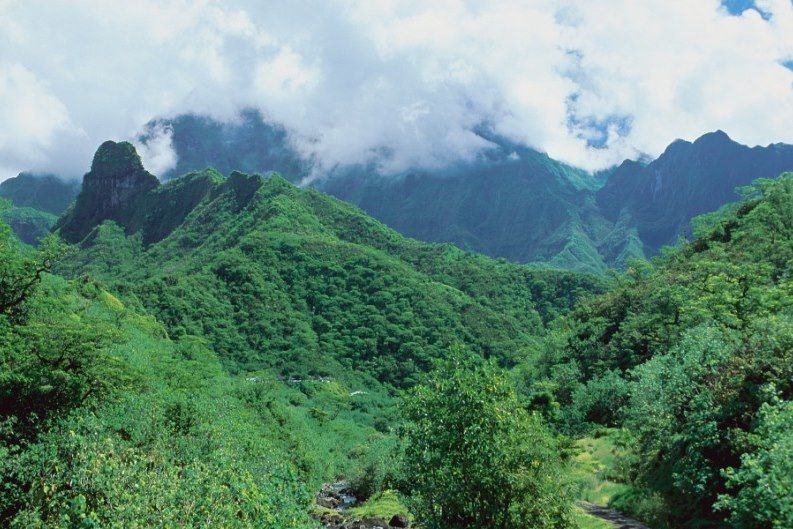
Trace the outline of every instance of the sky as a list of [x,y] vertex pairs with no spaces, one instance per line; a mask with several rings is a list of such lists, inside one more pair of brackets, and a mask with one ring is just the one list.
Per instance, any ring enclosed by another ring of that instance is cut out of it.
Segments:
[[[258,108],[267,119],[284,125],[295,148],[315,160],[319,169],[375,161],[383,173],[437,167],[476,157],[493,146],[474,132],[483,128],[575,166],[594,171],[638,156],[657,156],[675,138],[691,139],[720,128],[736,140],[751,145],[793,141],[793,0],[480,0],[336,0],[273,2],[258,0],[169,0],[124,2],[107,0],[0,0],[0,180],[26,169],[78,177],[88,170],[93,152],[104,139],[135,139],[149,121],[191,112],[233,122],[243,108]],[[140,151],[147,169],[157,174],[176,164],[168,128],[162,128]]]

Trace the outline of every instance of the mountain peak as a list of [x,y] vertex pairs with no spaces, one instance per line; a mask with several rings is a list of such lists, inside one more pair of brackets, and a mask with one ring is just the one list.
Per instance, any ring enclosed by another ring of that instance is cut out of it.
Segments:
[[721,145],[733,143],[733,140],[723,131],[719,129],[718,130],[704,134],[696,140],[695,139],[694,145],[698,146]]
[[105,220],[123,221],[134,209],[136,200],[160,184],[155,176],[145,170],[134,146],[128,142],[105,141],[98,149],[93,159],[91,170],[85,174],[81,191],[77,198],[73,209],[60,219],[56,226],[64,239],[70,242],[77,242],[83,239],[93,227]]
[[145,170],[134,146],[128,142],[120,142],[106,141],[98,149],[94,156],[90,172],[84,176],[83,187],[83,193],[89,192],[95,198],[107,207],[116,207],[133,196],[157,187],[160,183],[155,176]]
[[121,142],[116,142],[109,140],[101,144],[94,155],[91,168],[91,173],[102,175],[112,175],[121,172],[140,172],[144,170],[141,160],[134,146],[130,143],[125,141]]

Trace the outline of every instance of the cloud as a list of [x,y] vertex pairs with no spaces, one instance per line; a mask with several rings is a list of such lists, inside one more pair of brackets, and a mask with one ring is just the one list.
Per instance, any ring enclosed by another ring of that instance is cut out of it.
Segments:
[[[133,139],[150,119],[194,112],[232,121],[242,107],[258,107],[267,118],[285,125],[296,148],[317,162],[317,171],[348,163],[373,163],[386,173],[413,167],[435,167],[475,157],[491,145],[473,131],[483,127],[578,166],[594,170],[641,154],[658,155],[675,137],[692,138],[719,127],[745,143],[793,142],[793,72],[784,65],[793,59],[793,6],[789,0],[757,0],[749,10],[711,0],[571,0],[417,1],[297,0],[291,3],[238,0],[143,0],[130,3],[83,0],[32,2],[0,0],[0,168],[46,170],[76,177],[87,170],[93,150],[105,139]],[[167,130],[141,152],[148,169],[157,172],[174,164]]]
[[67,130],[70,126],[67,108],[36,76],[33,72],[20,64],[8,63],[0,63],[0,158],[2,167],[23,163],[29,160],[38,161],[46,160],[48,150],[59,132]]
[[143,143],[137,139],[133,142],[140,156],[144,166],[149,171],[156,175],[162,174],[174,168],[177,163],[177,155],[173,143],[173,129],[161,123],[156,123],[145,131],[147,140]]

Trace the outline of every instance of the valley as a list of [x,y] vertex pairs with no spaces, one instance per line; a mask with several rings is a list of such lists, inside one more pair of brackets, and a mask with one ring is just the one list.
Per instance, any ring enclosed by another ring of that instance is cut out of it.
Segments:
[[[599,275],[517,264],[467,252],[449,244],[430,244],[407,238],[356,208],[312,188],[300,188],[278,175],[222,174],[209,168],[162,182],[145,170],[131,143],[101,144],[77,197],[35,249],[19,242],[8,227],[2,228],[2,361],[4,497],[0,513],[10,527],[58,527],[65,516],[80,523],[198,524],[200,519],[226,527],[401,527],[402,523],[486,526],[532,519],[535,527],[605,527],[628,516],[656,529],[768,523],[786,519],[789,479],[784,462],[789,449],[793,313],[793,178],[760,179],[745,189],[742,201],[694,221],[693,239],[649,261],[630,261],[624,274]],[[531,490],[530,494],[506,512],[477,499],[495,479],[494,491]],[[455,518],[435,508],[436,494],[445,494]]]

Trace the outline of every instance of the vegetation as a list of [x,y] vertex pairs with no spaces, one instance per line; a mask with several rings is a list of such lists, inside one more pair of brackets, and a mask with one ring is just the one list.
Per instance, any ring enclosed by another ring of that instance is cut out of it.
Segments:
[[[580,306],[548,336],[546,353],[534,365],[545,377],[526,398],[543,404],[546,414],[567,432],[582,432],[594,425],[623,425],[636,436],[634,455],[626,476],[633,486],[630,494],[615,495],[610,503],[675,527],[693,526],[782,527],[787,523],[785,505],[790,505],[789,470],[780,460],[787,439],[768,423],[783,420],[786,403],[793,397],[791,362],[793,350],[793,174],[775,180],[760,180],[743,192],[747,198],[739,207],[727,209],[699,224],[700,238],[656,260],[652,265],[636,263],[610,292]],[[755,466],[764,465],[763,475],[780,476],[778,488],[759,478]],[[778,438],[773,449],[759,439]],[[746,508],[747,501],[757,501],[757,509]]]
[[[16,243],[6,225],[0,229],[3,311],[0,321],[0,525],[19,528],[112,527],[313,527],[307,513],[313,489],[325,478],[338,472],[332,461],[378,433],[358,417],[351,419],[350,402],[330,403],[325,388],[302,391],[289,388],[270,376],[235,378],[226,374],[217,358],[198,337],[170,340],[164,328],[150,316],[131,308],[89,279],[71,283],[45,272],[51,263],[48,249],[33,253]],[[368,398],[359,404],[358,416],[365,415]]]
[[[209,171],[186,176],[137,195],[145,210],[109,209],[102,214],[125,225],[105,223],[95,227],[79,219],[97,217],[89,209],[95,190],[84,188],[74,207],[86,213],[81,217],[65,216],[58,227],[62,233],[88,233],[79,250],[58,269],[70,278],[88,273],[131,302],[138,303],[165,324],[171,336],[198,335],[206,337],[227,368],[234,373],[272,367],[286,378],[334,377],[363,389],[379,383],[406,388],[457,340],[479,353],[510,365],[544,332],[544,323],[568,310],[577,299],[603,287],[595,277],[529,268],[467,254],[451,246],[431,246],[405,238],[348,205],[313,190],[301,190],[276,175],[268,178],[234,173],[227,179]],[[131,172],[120,167],[108,173],[123,177]]]
[[426,384],[415,389],[405,406],[405,414],[408,421],[404,459],[417,514],[428,529],[543,528],[570,528],[570,502],[563,475],[560,452],[555,440],[537,415],[531,415],[522,408],[507,377],[491,364],[464,357],[458,350],[431,374]]
[[[15,528],[162,527],[313,527],[313,499],[324,483],[345,478],[362,502],[342,515],[387,519],[398,514],[430,528],[480,527],[601,528],[601,522],[574,507],[575,498],[615,508],[658,528],[784,529],[793,526],[793,268],[793,173],[743,188],[744,200],[696,220],[695,239],[648,262],[631,260],[627,272],[602,277],[523,266],[405,238],[354,208],[313,190],[299,189],[281,178],[204,170],[161,184],[143,170],[132,145],[109,142],[101,147],[76,201],[57,223],[57,231],[75,246],[65,246],[55,235],[39,238],[36,250],[20,241],[0,222],[0,525]],[[1,215],[22,211],[3,202]]]
[[36,209],[28,207],[16,207],[10,201],[0,198],[0,221],[10,226],[15,235],[24,243],[32,245],[36,245],[47,235],[57,219],[55,215]]
[[50,174],[42,174],[22,173],[17,176],[0,182],[0,196],[12,202],[16,207],[32,209],[55,216],[59,215],[65,211],[79,190],[79,181],[67,181]]

